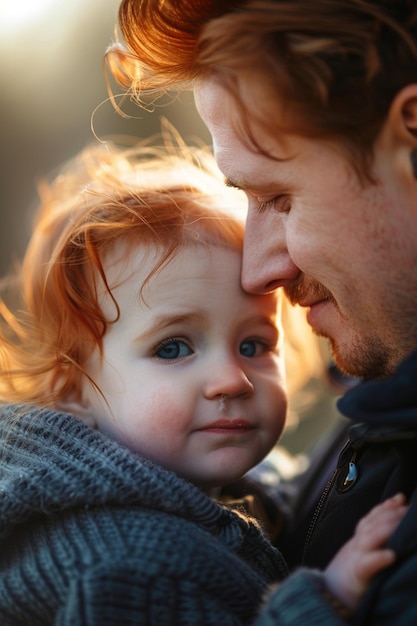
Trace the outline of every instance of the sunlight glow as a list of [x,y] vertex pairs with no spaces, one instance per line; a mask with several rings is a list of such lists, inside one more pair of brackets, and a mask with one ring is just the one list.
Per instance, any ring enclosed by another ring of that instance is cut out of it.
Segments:
[[[48,13],[57,8],[57,0],[0,0],[0,31],[2,35],[8,37],[13,36],[46,20]],[[77,4],[77,1],[71,4]]]

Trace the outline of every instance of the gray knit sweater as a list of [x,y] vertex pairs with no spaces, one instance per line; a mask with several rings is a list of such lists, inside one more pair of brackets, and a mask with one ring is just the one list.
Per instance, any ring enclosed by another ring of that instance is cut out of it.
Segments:
[[259,626],[341,623],[321,598],[317,575],[305,571],[293,576],[274,593],[261,616],[255,619],[267,586],[286,577],[286,567],[280,554],[270,545],[254,522],[214,502],[195,487],[171,473],[134,454],[85,425],[75,417],[41,408],[8,406],[0,409],[0,625],[5,626],[88,626],[169,625],[222,626],[255,623]]

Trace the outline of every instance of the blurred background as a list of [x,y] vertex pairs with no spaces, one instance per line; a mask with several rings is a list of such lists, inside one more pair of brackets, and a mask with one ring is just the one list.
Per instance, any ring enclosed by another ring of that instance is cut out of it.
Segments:
[[[145,112],[132,103],[124,102],[122,109],[131,116],[128,120],[117,113],[108,99],[102,64],[105,49],[113,41],[119,0],[72,0],[66,3],[55,0],[0,0],[0,121],[1,127],[0,208],[0,272],[3,276],[23,253],[30,235],[37,198],[37,182],[90,142],[126,136],[147,137],[159,132],[161,116],[168,118],[187,142],[193,142],[198,138],[209,144],[211,139],[196,112],[191,94],[182,94],[177,101],[157,110],[153,114]],[[303,467],[305,462],[305,452],[336,421],[334,403],[341,389],[322,380],[315,380],[303,396],[302,406],[298,406],[282,441]],[[295,468],[290,462],[289,473]]]
[[187,140],[195,136],[209,142],[209,137],[195,110],[191,94],[181,96],[181,101],[162,108],[152,115],[142,111],[131,103],[125,102],[122,108],[134,118],[126,119],[117,114],[108,99],[102,65],[103,53],[113,40],[119,0],[72,0],[66,3],[55,0],[0,0],[0,90],[1,158],[0,181],[1,208],[0,213],[0,271],[2,276],[8,270],[12,259],[21,256],[25,248],[30,232],[34,207],[37,199],[37,181],[90,142],[96,141],[92,130],[102,140],[120,135],[131,135],[146,137],[159,131],[161,114],[166,116]]

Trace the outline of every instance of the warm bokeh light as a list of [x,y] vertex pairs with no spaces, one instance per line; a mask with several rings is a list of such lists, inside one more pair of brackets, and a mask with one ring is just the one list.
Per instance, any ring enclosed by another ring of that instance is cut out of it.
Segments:
[[[0,0],[0,31],[3,38],[5,36],[9,39],[24,30],[35,25],[48,17],[48,14],[57,4],[56,0],[21,0],[13,2],[9,0]],[[73,8],[79,1],[79,0],[72,0],[71,4]],[[58,9],[62,12],[62,5]]]
[[182,102],[151,114],[146,114],[127,100],[122,108],[131,118],[124,118],[117,114],[109,101],[102,66],[104,51],[114,39],[114,32],[120,0],[0,0],[0,127],[1,131],[0,160],[0,276],[4,274],[13,262],[23,251],[31,231],[33,208],[37,199],[37,183],[88,143],[126,135],[145,137],[160,131],[160,115],[166,115],[184,136],[209,137],[192,104],[185,104],[190,98],[180,97]]

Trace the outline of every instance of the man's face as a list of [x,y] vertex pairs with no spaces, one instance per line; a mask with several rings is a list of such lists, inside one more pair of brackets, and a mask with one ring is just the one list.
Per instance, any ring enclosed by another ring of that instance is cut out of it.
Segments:
[[[341,150],[328,141],[274,132],[275,122],[283,119],[279,101],[271,110],[271,131],[252,120],[251,131],[257,143],[267,155],[255,150],[243,137],[237,110],[232,97],[225,88],[211,80],[198,87],[196,94],[197,107],[212,136],[216,159],[228,182],[244,190],[249,201],[242,276],[243,288],[252,293],[265,293],[282,285],[291,300],[309,308],[308,321],[316,333],[329,338],[337,364],[345,371],[356,376],[375,377],[387,375],[403,357],[417,345],[417,214],[409,193],[403,189],[403,179],[391,152],[383,143],[377,147],[373,171],[375,184],[361,182]],[[241,98],[247,112],[256,111],[257,102],[265,102],[267,96],[254,78],[241,85]]]

